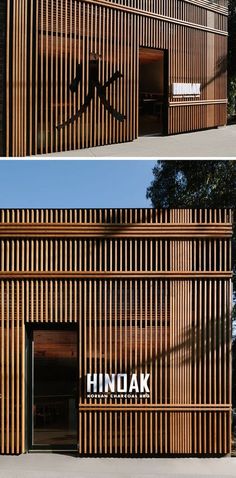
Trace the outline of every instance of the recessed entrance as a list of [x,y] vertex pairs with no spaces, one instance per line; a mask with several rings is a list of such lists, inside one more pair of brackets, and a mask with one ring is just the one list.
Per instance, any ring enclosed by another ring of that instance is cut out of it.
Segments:
[[140,48],[139,53],[139,136],[148,135],[159,135],[164,133],[165,124],[165,60],[165,53],[163,50],[159,50],[148,48]]
[[31,332],[30,362],[31,373],[30,408],[31,432],[29,449],[61,449],[72,450],[77,448],[77,409],[76,411],[77,400],[77,334],[75,330],[52,330],[38,329]]

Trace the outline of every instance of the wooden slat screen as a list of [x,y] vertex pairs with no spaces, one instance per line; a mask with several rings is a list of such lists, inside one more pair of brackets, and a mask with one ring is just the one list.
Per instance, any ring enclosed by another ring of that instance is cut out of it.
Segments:
[[5,142],[6,138],[5,123],[5,94],[6,86],[5,82],[6,76],[6,67],[7,69],[6,60],[6,34],[7,30],[6,25],[6,1],[0,1],[0,22],[1,26],[0,49],[0,157],[5,156],[6,152],[5,151]]
[[[227,8],[223,4],[193,0],[170,0],[163,2],[138,0],[134,1],[81,0],[24,0],[20,3],[16,0],[8,0],[7,31],[7,60],[9,67],[7,71],[6,112],[6,154],[13,156],[39,154],[131,141],[138,137],[139,89],[139,48],[143,47],[164,50],[167,56],[168,70],[166,80],[168,120],[165,129],[168,134],[172,134],[226,124],[227,92],[226,66],[227,62]],[[97,76],[102,85],[118,70],[122,76],[106,87],[106,99],[115,110],[126,117],[121,120],[111,115],[101,102],[97,89],[88,105],[75,121],[66,123],[81,109],[89,92],[89,65],[92,60],[97,61]],[[177,98],[172,96],[172,85],[176,83],[201,83],[202,87],[200,98]],[[77,64],[82,65],[82,82],[73,94],[69,88],[78,72]]]
[[[79,338],[78,350],[79,388],[78,415],[78,452],[83,455],[226,454],[230,452],[231,414],[231,252],[232,215],[230,210],[190,210],[113,209],[105,210],[0,210],[0,339],[1,453],[20,453],[26,451],[26,404],[25,387],[27,380],[25,357],[25,324],[78,324]],[[86,373],[150,373],[150,398],[87,398],[84,388]],[[93,228],[98,237],[89,237]]]

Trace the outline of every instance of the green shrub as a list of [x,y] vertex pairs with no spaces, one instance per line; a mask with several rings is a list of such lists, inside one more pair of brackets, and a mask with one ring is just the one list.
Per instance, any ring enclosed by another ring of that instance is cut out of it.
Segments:
[[234,116],[236,113],[236,76],[232,78],[231,78],[229,82],[228,95],[228,112],[229,116]]

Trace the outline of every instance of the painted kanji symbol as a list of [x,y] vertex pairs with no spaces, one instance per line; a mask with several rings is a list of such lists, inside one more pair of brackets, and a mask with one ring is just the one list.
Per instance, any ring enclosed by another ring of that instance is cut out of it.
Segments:
[[[106,98],[106,90],[111,84],[115,82],[119,79],[123,78],[123,74],[122,74],[117,70],[106,82],[102,84],[99,80],[98,69],[98,59],[93,59],[89,61],[88,84],[88,93],[85,97],[84,102],[78,111],[72,116],[67,120],[61,124],[60,124],[55,127],[59,130],[73,123],[80,118],[89,106],[91,101],[95,96],[95,89],[97,89],[97,94],[105,108],[112,116],[112,117],[121,122],[123,122],[126,118],[126,116],[117,111],[109,102]],[[79,84],[82,82],[83,76],[83,68],[81,64],[77,64],[76,75],[69,86],[70,91],[74,94],[78,91]]]

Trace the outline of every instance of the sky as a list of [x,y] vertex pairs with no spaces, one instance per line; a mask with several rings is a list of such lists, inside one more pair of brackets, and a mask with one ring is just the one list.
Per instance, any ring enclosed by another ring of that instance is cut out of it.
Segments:
[[11,160],[0,161],[0,208],[114,208],[128,208],[151,207],[151,203],[146,198],[146,190],[152,179],[152,170],[157,161],[151,160],[67,160],[54,161]]

